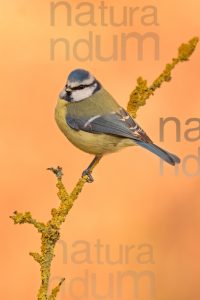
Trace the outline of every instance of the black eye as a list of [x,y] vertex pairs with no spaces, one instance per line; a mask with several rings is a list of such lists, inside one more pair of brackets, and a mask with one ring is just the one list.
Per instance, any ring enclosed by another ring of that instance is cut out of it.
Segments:
[[81,85],[77,88],[82,89],[86,88],[85,87],[84,85]]

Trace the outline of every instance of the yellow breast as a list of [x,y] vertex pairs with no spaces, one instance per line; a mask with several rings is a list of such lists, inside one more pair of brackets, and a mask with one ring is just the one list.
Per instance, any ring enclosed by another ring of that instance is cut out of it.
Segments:
[[131,139],[117,137],[105,134],[95,134],[86,132],[81,130],[77,131],[73,129],[68,125],[66,121],[67,109],[67,101],[59,99],[55,111],[55,119],[57,124],[60,129],[71,143],[78,148],[83,151],[91,154],[98,155],[115,152],[125,147],[134,145],[134,143]]

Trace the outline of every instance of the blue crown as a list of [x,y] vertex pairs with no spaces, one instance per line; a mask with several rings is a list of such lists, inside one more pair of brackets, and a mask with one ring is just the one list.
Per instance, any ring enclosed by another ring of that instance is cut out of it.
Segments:
[[77,81],[82,82],[84,80],[88,79],[90,77],[90,73],[87,71],[83,69],[77,69],[73,71],[69,74],[68,79],[68,81],[72,82],[76,81],[75,82]]

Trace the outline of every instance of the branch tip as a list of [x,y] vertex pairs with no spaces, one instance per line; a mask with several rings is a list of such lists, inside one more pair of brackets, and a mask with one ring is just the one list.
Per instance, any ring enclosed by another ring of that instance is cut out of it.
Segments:
[[65,278],[62,278],[58,285],[52,290],[51,294],[48,299],[49,300],[55,300],[57,296],[58,292],[59,293],[61,285],[62,285],[65,280]]
[[180,61],[187,61],[193,53],[194,52],[199,41],[199,38],[197,37],[195,37],[191,39],[188,43],[184,43],[179,47],[178,52],[178,56]]
[[53,172],[55,174],[58,179],[62,179],[63,174],[64,175],[62,171],[62,167],[58,166],[57,168],[52,168],[54,167],[47,168],[47,170]]
[[42,257],[39,253],[35,253],[31,252],[28,254],[33,257],[35,261],[39,263],[40,265],[42,262]]

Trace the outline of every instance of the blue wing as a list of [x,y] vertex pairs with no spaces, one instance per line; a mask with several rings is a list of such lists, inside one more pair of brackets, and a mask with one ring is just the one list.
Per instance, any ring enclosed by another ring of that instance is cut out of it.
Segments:
[[142,141],[148,143],[152,143],[151,139],[147,135],[142,129],[131,117],[122,107],[118,111],[114,112],[104,115],[100,115],[86,118],[80,117],[77,118],[73,116],[67,115],[66,120],[68,125],[72,128],[76,130],[82,130],[88,132],[99,134],[103,133],[105,134],[109,134],[117,136],[122,137],[133,139],[137,141]]
[[133,139],[137,144],[155,154],[171,165],[176,165],[174,164],[180,163],[180,159],[175,155],[161,148],[154,144],[144,131],[131,117],[122,107],[118,111],[104,115],[99,115],[86,118],[70,116],[68,113],[66,120],[68,125],[75,130],[80,130],[96,134],[103,134],[101,133],[113,135],[120,137]]

